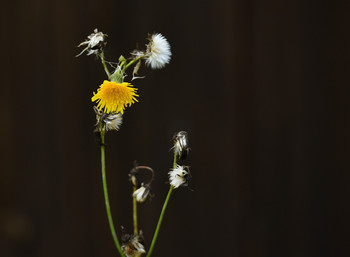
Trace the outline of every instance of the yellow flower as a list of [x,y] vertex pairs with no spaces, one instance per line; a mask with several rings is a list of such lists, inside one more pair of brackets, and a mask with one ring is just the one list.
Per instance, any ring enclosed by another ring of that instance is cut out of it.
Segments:
[[98,90],[96,94],[94,92],[94,96],[90,99],[94,102],[95,100],[98,104],[97,107],[101,110],[103,107],[105,113],[117,112],[121,112],[123,114],[125,107],[130,106],[135,102],[139,101],[134,97],[139,97],[135,92],[138,90],[129,83],[124,82],[122,83],[118,83],[113,81],[109,81],[105,80]]

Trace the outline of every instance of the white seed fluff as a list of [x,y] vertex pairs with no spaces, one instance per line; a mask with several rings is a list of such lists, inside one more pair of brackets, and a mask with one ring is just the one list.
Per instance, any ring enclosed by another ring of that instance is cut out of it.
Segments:
[[150,40],[150,42],[147,46],[146,59],[146,65],[150,66],[153,69],[160,69],[170,62],[171,56],[170,44],[164,36],[158,33],[157,34],[153,34],[149,40]]
[[141,254],[146,252],[143,245],[139,242],[139,240],[137,236],[133,236],[129,241],[121,246],[122,250],[124,253],[126,257],[130,257],[141,256]]
[[170,170],[169,175],[169,179],[170,183],[174,188],[178,188],[179,187],[187,182],[186,178],[188,175],[188,173],[182,166],[178,165],[177,164],[175,168]]
[[89,35],[87,40],[81,43],[78,47],[85,45],[87,45],[87,47],[86,48],[82,50],[82,52],[77,55],[77,57],[79,56],[86,51],[87,51],[87,55],[95,54],[99,53],[99,49],[98,47],[100,43],[104,42],[105,39],[107,35],[102,33],[103,32],[98,32],[98,30],[96,28],[93,33]]
[[106,130],[119,130],[120,127],[122,123],[122,114],[118,113],[112,113],[114,114],[109,114],[104,120],[106,126]]

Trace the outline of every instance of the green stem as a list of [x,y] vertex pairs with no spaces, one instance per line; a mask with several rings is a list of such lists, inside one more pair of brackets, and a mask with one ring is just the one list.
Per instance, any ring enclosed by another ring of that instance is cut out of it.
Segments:
[[158,234],[163,220],[164,214],[168,204],[169,200],[174,188],[172,187],[174,186],[170,186],[170,188],[168,192],[167,196],[162,209],[159,219],[151,244],[150,248],[146,257],[150,257],[153,251],[155,244],[157,240]]
[[[134,231],[134,235],[138,235],[138,228],[137,211],[137,202],[136,197],[132,197],[133,199],[133,219]],[[137,191],[136,190],[136,186],[133,186],[133,192]]]
[[138,61],[143,57],[145,56],[141,56],[132,60],[127,64],[123,67],[122,71],[125,72],[125,70]]
[[[159,232],[167,206],[171,195],[174,189],[174,187],[172,186],[170,186],[165,202],[164,202],[162,210],[160,215],[156,229],[152,240],[150,248],[146,257],[150,257],[152,254]],[[176,153],[174,151],[174,157],[173,168],[175,168],[176,167],[177,157]]]
[[105,61],[104,55],[103,51],[100,55],[101,61],[105,71],[109,79],[110,79],[111,73],[109,71]]
[[173,168],[174,170],[176,168],[177,160],[177,156],[175,151],[174,150],[174,155]]
[[106,209],[109,225],[114,242],[119,253],[122,257],[126,257],[125,256],[122,251],[116,233],[111,213],[109,200],[108,193],[106,175],[105,157],[105,153],[104,138],[105,132],[101,125],[101,162],[102,174],[103,188],[105,200]]

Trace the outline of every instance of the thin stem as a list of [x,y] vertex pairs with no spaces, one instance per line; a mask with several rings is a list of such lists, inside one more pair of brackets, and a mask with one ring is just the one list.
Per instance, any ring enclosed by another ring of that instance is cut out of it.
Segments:
[[169,200],[174,188],[172,187],[174,186],[170,186],[170,188],[168,192],[167,196],[162,209],[159,219],[151,244],[150,248],[146,257],[150,257],[153,251],[155,244],[157,240],[158,234],[163,220],[164,214],[168,204]]
[[111,73],[109,71],[105,61],[104,55],[103,51],[100,55],[101,61],[105,71],[109,79],[110,79]]
[[[138,227],[137,210],[137,202],[136,197],[133,196],[132,199],[133,197],[133,219],[134,231],[134,235],[138,235]],[[136,186],[133,186],[133,192],[137,191],[136,190]]]
[[126,257],[125,256],[122,251],[116,233],[111,213],[109,200],[108,193],[106,176],[105,157],[104,135],[105,134],[104,130],[101,125],[101,162],[102,174],[103,188],[105,200],[106,209],[109,225],[114,242],[119,253],[122,257]]
[[177,160],[177,155],[175,151],[174,150],[174,155],[173,168],[175,169],[176,168]]
[[127,64],[123,67],[122,71],[125,72],[125,70],[138,61],[143,57],[145,56],[141,56],[132,60]]
[[[160,215],[156,229],[152,240],[150,248],[146,257],[150,257],[152,254],[155,244],[157,240],[158,235],[163,219],[170,197],[174,189],[174,187],[172,186],[170,186],[165,202],[164,202],[162,210]],[[173,168],[177,167],[176,166],[177,156],[175,150],[174,153],[174,157]]]

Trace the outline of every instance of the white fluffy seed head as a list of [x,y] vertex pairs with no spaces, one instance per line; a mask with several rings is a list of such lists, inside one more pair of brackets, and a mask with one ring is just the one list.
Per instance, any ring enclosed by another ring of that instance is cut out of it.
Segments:
[[175,188],[177,188],[183,185],[186,185],[188,181],[188,177],[189,175],[188,171],[185,170],[183,166],[178,165],[177,164],[175,168],[170,170],[169,175],[169,180],[171,185]]
[[85,45],[87,45],[85,49],[83,49],[81,53],[77,55],[77,57],[79,56],[86,51],[87,51],[87,55],[96,54],[100,53],[101,52],[103,47],[106,43],[104,42],[107,35],[100,32],[96,29],[95,28],[94,33],[93,33],[89,35],[87,40],[81,43],[78,47]]
[[99,44],[105,40],[106,35],[101,32],[98,32],[97,28],[96,30],[95,28],[94,33],[92,33],[89,37],[88,35],[89,42],[88,40],[88,45],[90,48],[94,48],[95,47],[99,45],[97,44]]
[[153,34],[149,39],[150,43],[147,45],[146,56],[146,65],[150,66],[153,69],[160,69],[170,62],[171,56],[170,44],[164,36],[158,33],[157,34]]
[[104,124],[106,129],[106,131],[113,130],[119,130],[120,127],[122,123],[122,114],[120,113],[110,113],[108,114],[101,111],[95,106],[94,106],[93,110],[94,109],[96,116],[96,126],[99,126],[100,123]]
[[122,123],[122,114],[118,113],[111,113],[113,114],[109,114],[108,116],[104,118],[104,120],[106,127],[106,131],[113,130],[119,130],[120,127]]

